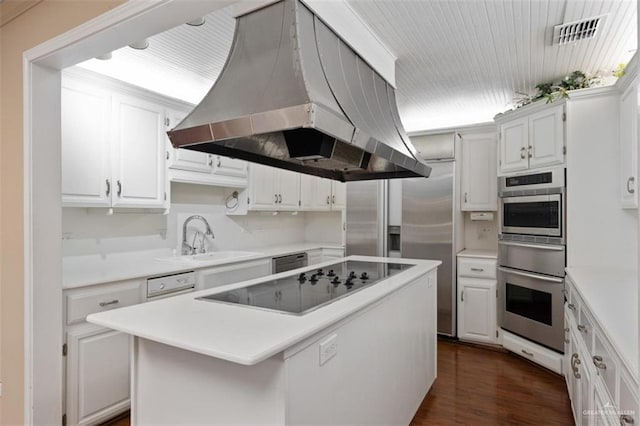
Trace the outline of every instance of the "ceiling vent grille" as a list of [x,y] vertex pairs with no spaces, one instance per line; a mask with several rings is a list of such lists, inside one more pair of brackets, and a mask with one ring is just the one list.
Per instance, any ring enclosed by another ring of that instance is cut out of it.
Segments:
[[575,43],[581,40],[589,39],[595,37],[602,26],[606,15],[581,20],[554,26],[553,41],[553,45],[563,45]]

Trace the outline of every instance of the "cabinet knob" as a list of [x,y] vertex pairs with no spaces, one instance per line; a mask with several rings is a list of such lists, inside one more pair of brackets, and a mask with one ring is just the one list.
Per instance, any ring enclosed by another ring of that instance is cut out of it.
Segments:
[[335,195],[332,195],[332,204],[335,204],[336,200],[335,202]]
[[635,191],[636,190],[632,187],[631,187],[635,182],[635,177],[629,177],[627,181],[626,188],[628,193],[633,194]]
[[575,305],[570,303],[570,304],[567,305],[568,309],[573,310],[571,311],[576,311],[576,309]]
[[594,365],[599,369],[606,370],[607,367],[603,360],[602,356],[596,355],[595,354],[592,358]]
[[467,203],[468,201],[468,194],[466,191],[464,194],[464,202]]
[[327,196],[326,203],[328,206],[330,203],[330,196]]
[[578,331],[583,332],[581,333],[585,333],[587,329],[585,325],[580,325],[582,324],[578,325],[577,326]]

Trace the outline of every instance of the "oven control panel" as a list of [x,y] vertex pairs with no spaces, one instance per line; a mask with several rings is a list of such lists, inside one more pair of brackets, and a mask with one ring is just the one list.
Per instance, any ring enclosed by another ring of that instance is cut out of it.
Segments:
[[147,282],[147,298],[152,298],[156,296],[165,295],[171,293],[179,292],[195,288],[196,281],[194,271],[148,279]]

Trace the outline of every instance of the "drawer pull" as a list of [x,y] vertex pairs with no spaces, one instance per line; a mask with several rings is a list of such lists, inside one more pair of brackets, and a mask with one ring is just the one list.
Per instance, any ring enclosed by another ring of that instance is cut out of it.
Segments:
[[472,266],[471,271],[479,272],[483,272],[484,270],[484,268],[473,268]]
[[582,364],[577,353],[573,353],[571,359],[571,367],[573,374],[576,379],[580,379],[581,377],[578,367],[576,365]]
[[576,311],[576,308],[574,304],[569,303],[567,306],[568,308],[569,309],[573,311]]
[[119,300],[118,299],[114,299],[109,301],[104,302],[100,302],[99,305],[100,307],[104,307],[109,305],[118,304],[119,302]]
[[630,415],[624,414],[622,415],[620,415],[620,425],[623,426],[630,425],[634,424],[634,419]]
[[600,356],[596,355],[592,357],[592,358],[594,365],[599,369],[606,370],[607,366],[605,365],[607,364],[603,362],[603,358]]
[[585,325],[577,325],[578,332],[579,331],[583,333],[586,333],[587,329]]
[[534,354],[523,349],[522,348],[521,352],[526,355],[532,357],[534,357]]

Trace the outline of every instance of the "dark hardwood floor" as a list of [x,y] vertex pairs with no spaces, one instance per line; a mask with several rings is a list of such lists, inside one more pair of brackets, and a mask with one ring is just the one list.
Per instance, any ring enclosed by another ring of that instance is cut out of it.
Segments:
[[[574,425],[564,378],[515,355],[498,350],[445,340],[439,340],[438,345],[438,378],[418,410],[410,426],[435,425]],[[125,415],[104,424],[110,426],[130,426],[129,415]]]

